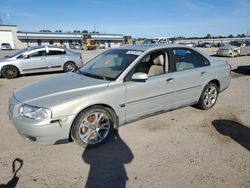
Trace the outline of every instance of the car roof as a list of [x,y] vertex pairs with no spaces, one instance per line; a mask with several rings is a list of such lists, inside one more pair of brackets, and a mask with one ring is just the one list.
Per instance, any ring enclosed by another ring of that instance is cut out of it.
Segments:
[[181,47],[185,47],[187,46],[176,44],[145,44],[143,45],[125,45],[118,48],[119,49],[123,49],[134,50],[143,51],[157,49],[166,48]]
[[66,49],[60,47],[54,46],[38,45],[40,46],[34,46],[26,48],[29,50],[33,50],[45,48],[53,49],[64,50]]

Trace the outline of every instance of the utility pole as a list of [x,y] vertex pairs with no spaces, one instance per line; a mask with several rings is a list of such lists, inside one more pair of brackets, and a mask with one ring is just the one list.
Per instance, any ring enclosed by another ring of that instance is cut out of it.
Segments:
[[8,12],[7,17],[7,21],[9,25],[10,23],[10,14]]

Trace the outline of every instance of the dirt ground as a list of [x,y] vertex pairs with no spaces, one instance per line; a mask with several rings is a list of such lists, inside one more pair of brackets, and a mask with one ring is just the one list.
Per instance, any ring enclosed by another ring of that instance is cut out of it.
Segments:
[[[16,89],[34,81],[46,78],[59,73],[40,74],[25,76],[11,80],[0,78],[0,187],[10,186],[25,187],[121,187],[141,187],[145,188],[162,187],[235,187],[250,188],[250,75],[237,72],[232,74],[233,78],[229,88],[225,92],[221,93],[217,102],[213,109],[206,111],[202,111],[192,107],[188,107],[135,122],[121,127],[109,142],[96,149],[85,150],[73,142],[60,145],[36,145],[28,142],[20,137],[6,115],[8,96]],[[233,58],[224,58],[235,68],[246,65],[250,66],[250,56]],[[82,52],[86,61],[102,51],[100,50]],[[210,55],[215,54],[216,48],[201,49]],[[17,172],[12,172],[13,166]],[[1,56],[7,52],[0,52]]]

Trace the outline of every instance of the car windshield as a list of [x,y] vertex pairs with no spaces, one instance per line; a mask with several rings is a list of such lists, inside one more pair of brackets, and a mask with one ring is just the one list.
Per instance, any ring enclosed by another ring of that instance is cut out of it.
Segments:
[[28,50],[28,48],[24,48],[24,49],[19,50],[12,54],[6,56],[4,57],[11,58],[17,56],[20,54],[21,54],[26,51]]
[[234,41],[230,42],[230,45],[240,47],[242,43],[241,41]]
[[145,39],[143,43],[144,44],[155,44],[157,41],[157,39]]
[[27,51],[30,51],[31,50],[43,48],[45,46],[35,46],[33,47],[28,47],[17,51],[12,54],[6,56],[4,57],[11,58],[17,56]]
[[105,52],[90,61],[79,70],[80,73],[87,76],[100,79],[109,80],[115,80],[142,52],[142,51],[129,50],[125,49],[113,49]]

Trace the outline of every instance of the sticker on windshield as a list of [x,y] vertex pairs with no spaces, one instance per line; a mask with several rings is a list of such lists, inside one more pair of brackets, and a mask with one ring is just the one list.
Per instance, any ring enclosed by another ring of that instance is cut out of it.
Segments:
[[138,55],[138,56],[142,54],[144,52],[140,51],[127,51],[126,54]]

